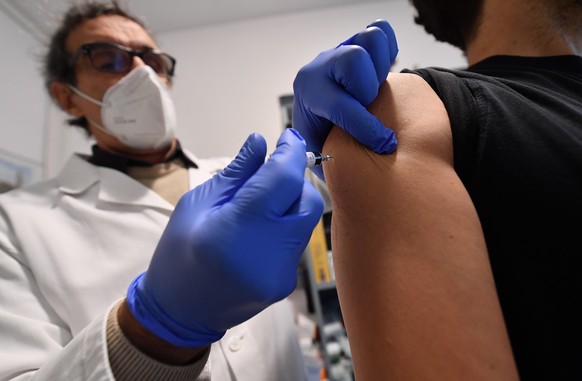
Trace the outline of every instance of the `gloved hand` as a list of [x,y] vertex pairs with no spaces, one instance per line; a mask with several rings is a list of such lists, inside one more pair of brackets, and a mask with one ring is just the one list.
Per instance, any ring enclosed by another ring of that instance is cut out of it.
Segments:
[[[307,150],[320,152],[330,130],[335,123],[361,143],[378,153],[391,153],[396,149],[397,141],[393,131],[384,127],[382,123],[365,109],[376,97],[379,87],[385,80],[398,52],[396,38],[393,30],[386,20],[379,20],[333,49],[322,52],[312,61],[300,69],[294,81],[293,127],[303,135],[307,142]],[[322,167],[316,167],[312,170],[323,180]]]
[[288,129],[282,134],[270,159],[265,163],[266,143],[263,137],[257,134],[251,135],[228,167],[205,183],[187,193],[180,199],[160,240],[147,271],[135,279],[129,287],[127,301],[131,313],[144,327],[159,337],[177,346],[193,348],[205,346],[220,339],[226,330],[247,320],[267,307],[289,295],[296,286],[296,272],[300,258],[323,211],[322,197],[304,178],[306,163],[304,139],[294,130]]

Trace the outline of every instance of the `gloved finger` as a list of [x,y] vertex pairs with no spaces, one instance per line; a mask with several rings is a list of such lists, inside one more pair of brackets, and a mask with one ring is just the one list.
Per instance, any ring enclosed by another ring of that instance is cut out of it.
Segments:
[[277,143],[277,147],[269,159],[244,185],[237,193],[230,204],[249,209],[245,212],[258,214],[266,216],[281,217],[301,195],[304,179],[304,174],[306,166],[306,154],[305,142],[295,129],[286,129],[281,135]]
[[234,195],[247,180],[254,175],[264,162],[267,150],[267,145],[263,136],[257,133],[252,133],[247,139],[239,151],[237,155],[226,168],[225,168],[209,182],[204,190],[199,193],[199,198],[203,198],[206,200],[214,199],[214,206],[222,205],[230,201]]
[[398,50],[395,34],[389,23],[385,20],[376,20],[364,30],[356,34],[340,45],[354,45],[362,47],[368,53],[376,71],[378,84],[382,83],[386,78],[389,72],[390,68],[397,56]]
[[[362,99],[354,99],[353,93],[358,91],[372,93],[376,92],[372,89],[354,89],[349,80],[344,78],[341,86],[332,79],[324,84],[320,90],[327,96],[310,100],[309,105],[310,112],[339,126],[361,143],[367,147],[378,153],[391,153],[396,149],[397,141],[393,131],[385,126],[362,105]],[[341,87],[346,85],[350,86],[351,90],[349,94]],[[376,80],[373,75],[372,81]]]
[[388,44],[390,60],[390,65],[392,65],[396,59],[399,50],[395,33],[392,27],[387,20],[383,19],[379,19],[367,26],[370,27],[377,27],[381,29],[385,34],[388,40]]
[[280,251],[288,254],[284,258],[278,257],[276,261],[283,261],[282,265],[278,266],[280,271],[270,274],[278,280],[270,284],[278,283],[280,288],[276,294],[276,300],[279,300],[289,295],[295,287],[296,276],[295,272],[299,263],[300,258],[306,247],[316,225],[321,218],[323,211],[323,201],[319,192],[305,179],[303,189],[300,197],[279,221],[284,225],[287,232],[280,243],[281,247],[286,249]]
[[[339,94],[336,107],[326,116],[332,121],[343,129],[350,135],[362,144],[371,149],[377,153],[393,153],[397,145],[397,140],[393,130],[384,126],[382,122],[372,114],[356,100],[344,94]],[[348,113],[343,110],[350,110]]]
[[252,133],[247,139],[232,162],[224,169],[209,180],[183,195],[180,199],[174,211],[174,215],[180,215],[184,209],[185,213],[191,213],[192,210],[198,210],[204,206],[208,207],[209,205],[216,206],[222,205],[228,202],[249,177],[253,175],[263,163],[266,152],[266,143],[264,137],[256,133]]
[[296,218],[300,219],[298,227],[300,229],[306,229],[310,232],[315,226],[315,225],[319,220],[323,212],[323,199],[321,195],[308,180],[304,180],[303,188],[301,193],[301,197],[297,199],[285,213],[289,217],[293,216]]
[[263,136],[257,133],[252,133],[247,139],[232,162],[221,172],[221,176],[229,178],[234,178],[238,180],[244,181],[253,175],[264,162],[266,154],[267,148],[266,142]]
[[360,46],[354,45],[338,47],[334,52],[334,63],[331,67],[331,75],[335,82],[339,84],[350,94],[365,106],[369,105],[377,96],[379,84],[374,63],[366,50]]
[[370,56],[376,72],[378,84],[382,83],[386,78],[392,63],[390,59],[390,55],[389,42],[387,37],[383,30],[377,27],[373,26],[357,34],[352,40],[352,44],[362,46]]

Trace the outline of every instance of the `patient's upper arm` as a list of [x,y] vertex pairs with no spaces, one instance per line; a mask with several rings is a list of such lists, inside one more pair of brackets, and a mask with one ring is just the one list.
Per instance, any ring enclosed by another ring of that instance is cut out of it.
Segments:
[[[481,249],[483,242],[482,237],[477,237],[481,231],[479,223],[469,198],[453,167],[452,140],[449,119],[443,104],[424,80],[413,74],[390,74],[388,83],[381,87],[379,96],[369,109],[385,124],[394,129],[399,141],[397,151],[390,155],[377,155],[360,145],[336,126],[326,141],[324,152],[333,156],[334,160],[324,165],[326,179],[332,198],[337,229],[354,231],[360,223],[370,228],[362,232],[371,235],[386,229],[378,244],[392,249],[410,237],[425,237],[432,243],[436,238],[445,242],[463,240],[463,244],[475,245]],[[349,213],[349,219],[342,219],[345,213]],[[418,239],[414,245],[422,245]],[[458,225],[462,222],[463,229]]]
[[410,74],[390,74],[377,99],[369,109],[386,125],[394,129],[399,141],[397,151],[390,155],[377,155],[361,146],[337,127],[330,133],[323,150],[335,158],[323,166],[332,201],[332,247],[339,296],[359,380],[374,379],[379,373],[386,379],[428,379],[436,373],[443,379],[491,377],[515,376],[515,369],[490,269],[486,247],[477,214],[466,191],[454,170],[451,129],[447,113],[442,103],[431,88],[418,76]]

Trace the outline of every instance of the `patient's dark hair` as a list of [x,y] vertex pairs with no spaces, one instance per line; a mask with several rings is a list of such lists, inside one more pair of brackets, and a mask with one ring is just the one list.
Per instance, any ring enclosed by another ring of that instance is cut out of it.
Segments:
[[[72,31],[84,22],[101,16],[110,15],[119,15],[135,22],[147,30],[143,22],[130,14],[119,5],[117,1],[96,1],[88,0],[73,5],[66,13],[60,25],[51,38],[47,52],[44,58],[44,75],[45,85],[49,91],[50,96],[50,83],[54,81],[68,83],[72,85],[76,85],[76,79],[74,68],[69,65],[70,56],[75,52],[68,52],[66,46],[67,39]],[[69,124],[81,127],[88,133],[88,122],[86,118],[82,117],[67,120]]]
[[483,0],[409,0],[417,10],[415,22],[423,26],[427,32],[433,35],[437,40],[449,43],[465,51],[467,41],[471,38],[477,27],[479,16],[482,6]]

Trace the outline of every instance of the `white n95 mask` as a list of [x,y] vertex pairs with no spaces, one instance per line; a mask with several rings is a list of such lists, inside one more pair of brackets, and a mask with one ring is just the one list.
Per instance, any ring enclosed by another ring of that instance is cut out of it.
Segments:
[[113,136],[129,147],[137,149],[149,149],[162,147],[170,143],[174,137],[176,124],[176,115],[174,105],[167,86],[163,83],[150,66],[140,66],[129,73],[106,91],[102,101],[98,101],[74,87],[69,86],[76,94],[96,104],[101,106],[101,117],[103,126],[89,119],[89,122],[106,133]]

